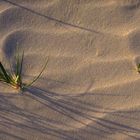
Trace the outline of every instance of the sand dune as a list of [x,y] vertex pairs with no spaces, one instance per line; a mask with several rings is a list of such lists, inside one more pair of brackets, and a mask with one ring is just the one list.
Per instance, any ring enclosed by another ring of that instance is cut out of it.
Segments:
[[140,140],[140,74],[135,70],[140,61],[140,0],[0,0],[0,60],[8,67],[8,61],[12,60],[17,45],[25,51],[25,56],[23,72],[25,82],[27,82],[37,75],[49,55],[49,62],[47,68],[40,79],[35,84],[35,85],[21,95],[15,90],[8,86],[0,83],[0,139],[3,140]]

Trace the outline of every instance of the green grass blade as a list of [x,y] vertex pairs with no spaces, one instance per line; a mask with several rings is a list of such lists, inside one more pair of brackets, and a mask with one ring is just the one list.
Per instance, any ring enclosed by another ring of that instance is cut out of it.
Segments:
[[138,64],[137,69],[137,70],[140,74],[140,64]]
[[5,80],[5,78],[1,73],[0,76],[0,81]]
[[0,78],[1,80],[5,80],[5,78],[3,74],[1,72],[0,74]]
[[10,78],[5,69],[1,62],[0,63],[0,68],[2,72],[4,77],[6,78],[4,79],[8,82],[6,83],[9,83],[11,78]]
[[39,79],[46,67],[48,63],[49,59],[48,58],[44,66],[38,76],[35,77],[33,81],[26,85],[25,87],[29,87],[30,86],[34,84],[32,83],[34,83]]
[[19,49],[17,46],[16,51],[16,57],[15,55],[16,63],[16,68],[15,72],[16,78],[18,75],[19,79],[17,80],[21,81],[21,77],[23,64],[24,54],[24,50],[21,56],[19,53]]
[[0,78],[0,81],[6,83],[7,83],[5,79]]
[[5,80],[5,78],[1,72],[0,75],[0,80]]

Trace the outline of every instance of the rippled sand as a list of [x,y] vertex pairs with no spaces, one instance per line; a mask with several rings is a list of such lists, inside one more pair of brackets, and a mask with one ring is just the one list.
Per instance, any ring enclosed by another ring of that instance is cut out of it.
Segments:
[[3,140],[140,140],[140,74],[137,73],[136,68],[137,64],[140,63],[140,0],[0,0],[0,59],[4,64],[12,59],[17,45],[25,51],[24,70],[23,69],[24,80],[28,82],[39,73],[47,57],[49,57],[49,62],[46,70],[36,84],[23,94],[19,95],[16,91],[5,85],[0,84],[0,139]]

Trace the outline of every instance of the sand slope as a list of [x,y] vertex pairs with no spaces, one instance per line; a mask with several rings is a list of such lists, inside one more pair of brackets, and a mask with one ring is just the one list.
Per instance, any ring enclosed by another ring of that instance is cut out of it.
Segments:
[[23,69],[24,81],[28,81],[38,74],[46,59],[49,55],[49,62],[46,70],[36,84],[22,95],[16,94],[18,92],[5,85],[0,84],[0,139],[3,140],[140,140],[140,76],[135,69],[137,64],[140,63],[140,0],[0,0],[0,60],[6,65],[8,61],[12,59],[16,45],[25,50],[24,71]]

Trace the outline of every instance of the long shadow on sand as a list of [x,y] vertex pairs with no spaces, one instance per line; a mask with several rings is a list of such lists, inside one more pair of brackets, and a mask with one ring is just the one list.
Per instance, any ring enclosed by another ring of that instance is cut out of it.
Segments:
[[[126,112],[116,112],[116,110],[107,108],[99,107],[101,106],[96,106],[92,104],[85,103],[85,102],[78,99],[78,97],[65,96],[63,97],[63,96],[58,93],[56,93],[35,88],[32,88],[32,90],[30,90],[31,95],[32,94],[31,98],[41,103],[62,114],[67,116],[76,121],[88,127],[92,130],[97,130],[100,132],[98,133],[93,131],[89,132],[92,133],[94,135],[99,135],[103,137],[105,137],[105,133],[109,134],[113,134],[114,132],[118,132],[133,138],[134,139],[140,139],[137,137],[135,137],[131,135],[128,134],[131,133],[138,134],[140,133],[140,129],[135,128],[128,125],[123,124],[113,121],[106,119],[100,118],[89,114],[82,111],[85,110],[88,112],[97,113],[101,114],[106,113],[104,114],[114,112],[110,115],[119,116],[117,117],[127,118],[131,120],[132,118],[123,114],[128,113]],[[103,129],[95,127],[96,126],[88,126],[80,119],[78,119],[79,116],[83,118],[84,119],[89,120],[96,123],[96,124],[100,125]],[[88,94],[89,93],[86,93],[86,97]],[[139,120],[140,119],[136,120],[139,121]],[[62,98],[60,97],[61,96],[62,96]]]
[[[70,140],[73,138],[65,133],[65,132],[57,130],[56,128],[53,128],[52,124],[55,125],[59,125],[53,120],[47,119],[47,117],[42,117],[42,116],[35,113],[33,113],[25,109],[23,109],[19,107],[7,99],[9,98],[14,98],[15,95],[10,96],[7,98],[7,96],[0,95],[0,120],[1,118],[0,124],[0,128],[4,128],[3,131],[1,129],[0,132],[2,134],[7,136],[5,137],[11,137],[8,139],[12,139],[24,140],[24,138],[18,134],[18,128],[20,131],[24,131],[21,133],[24,133],[30,136],[33,133],[40,133],[48,136],[52,136],[63,140]],[[8,128],[12,129],[12,130],[17,132],[17,133],[12,134],[12,131],[7,131]],[[20,122],[18,121],[19,119],[23,121]],[[18,95],[21,96],[23,95]],[[27,133],[30,132],[32,133]]]
[[[28,91],[23,95],[14,95],[6,96],[2,94],[0,94],[0,119],[3,121],[0,121],[0,127],[5,129],[0,130],[0,134],[8,136],[11,138],[23,140],[24,138],[20,136],[16,135],[16,133],[13,134],[8,131],[3,131],[7,129],[7,128],[18,129],[29,132],[32,131],[40,133],[45,135],[49,135],[64,140],[72,140],[70,139],[78,140],[82,139],[82,136],[77,136],[77,138],[75,138],[68,132],[59,128],[55,127],[60,125],[60,123],[61,122],[52,120],[46,116],[46,117],[41,116],[26,109],[23,109],[19,107],[9,100],[10,99],[14,98],[16,96],[20,96],[20,97],[24,96],[29,98],[33,101],[38,102],[44,106],[45,107],[49,108],[54,111],[59,113],[59,114],[67,117],[76,122],[77,122],[82,125],[86,128],[83,133],[87,133],[91,135],[100,137],[103,139],[107,139],[109,135],[113,134],[117,132],[130,137],[133,139],[137,140],[140,138],[129,134],[138,134],[140,133],[140,129],[139,129],[123,124],[107,119],[101,118],[94,115],[94,113],[103,114],[105,114],[112,113],[111,116],[112,115],[124,118],[128,117],[129,119],[133,119],[133,118],[126,116],[125,113],[121,112],[115,112],[115,110],[94,105],[89,103],[85,103],[85,102],[79,99],[80,95],[77,97],[62,95],[53,92],[47,91],[34,87],[31,88],[26,90]],[[63,122],[63,126],[68,127],[75,130],[75,126],[66,122]],[[87,125],[83,120],[88,120],[92,122],[91,124]],[[19,119],[24,121],[19,122],[16,120],[20,120]],[[93,122],[95,124],[97,125],[92,125]],[[87,92],[86,95],[88,94]],[[15,117],[10,117],[13,116]]]
[[[99,114],[110,114],[118,117],[125,118],[130,120],[135,118],[128,117],[127,112],[118,112],[113,109],[106,108],[99,106],[94,105],[89,103],[85,103],[85,102],[79,99],[82,97],[74,97],[70,96],[62,95],[61,94],[43,90],[35,87],[33,87],[29,89],[28,88],[24,95],[12,95],[7,97],[2,94],[0,96],[0,119],[3,121],[0,121],[0,126],[5,128],[9,128],[9,125],[12,129],[16,129],[19,128],[24,131],[26,130],[26,133],[32,131],[44,134],[45,135],[50,135],[54,137],[56,137],[63,140],[78,140],[82,139],[80,135],[76,137],[76,138],[71,135],[72,131],[68,132],[54,126],[59,126],[60,122],[52,120],[49,118],[37,114],[25,109],[23,109],[19,107],[9,100],[15,96],[27,97],[31,99],[31,101],[39,102],[41,104],[45,107],[50,109],[58,113],[63,116],[65,116],[69,118],[75,122],[77,122],[87,128],[83,132],[91,135],[100,137],[104,139],[108,139],[108,136],[113,134],[117,132],[118,133],[131,137],[133,139],[137,140],[140,138],[133,135],[134,134],[138,135],[140,133],[140,129],[136,128],[110,120],[103,117],[98,117],[94,114],[98,113]],[[7,136],[23,140],[24,138],[17,135],[3,130],[0,133]],[[75,130],[75,126],[64,121],[62,125],[68,127]],[[93,123],[87,124],[86,124],[84,120],[88,120]],[[19,122],[17,121],[19,119],[24,121]],[[13,118],[10,116],[14,116]],[[139,122],[139,118],[137,121]]]

